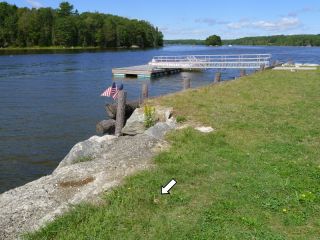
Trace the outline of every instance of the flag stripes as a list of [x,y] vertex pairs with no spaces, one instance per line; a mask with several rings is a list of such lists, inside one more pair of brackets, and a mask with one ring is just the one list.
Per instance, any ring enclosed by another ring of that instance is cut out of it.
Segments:
[[100,96],[109,97],[113,97],[111,98],[116,99],[118,96],[119,91],[122,90],[123,90],[123,84],[120,84],[119,89],[117,86],[115,82],[113,82],[112,86],[108,87]]

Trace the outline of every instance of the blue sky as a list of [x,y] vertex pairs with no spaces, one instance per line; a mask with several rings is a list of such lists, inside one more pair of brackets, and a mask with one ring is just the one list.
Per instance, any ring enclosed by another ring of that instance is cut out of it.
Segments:
[[[146,20],[159,27],[165,35],[165,39],[185,39],[190,38],[203,39],[212,34],[217,34],[221,36],[225,39],[230,39],[247,36],[271,35],[280,34],[320,34],[320,0],[269,0],[265,1],[255,0],[233,0],[223,1],[201,0],[164,0],[160,1],[144,0],[69,0],[79,12],[92,11],[114,14],[127,17]],[[43,6],[57,8],[61,1],[57,0],[7,0],[7,2],[18,6],[39,7]]]

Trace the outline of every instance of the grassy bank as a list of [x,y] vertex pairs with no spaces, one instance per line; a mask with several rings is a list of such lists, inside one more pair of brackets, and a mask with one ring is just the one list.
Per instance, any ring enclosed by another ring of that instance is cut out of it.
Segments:
[[[320,125],[320,71],[290,73],[292,72],[267,71],[234,81],[188,91],[154,100],[161,104],[174,107],[177,115],[186,117],[188,121],[199,122],[214,127],[216,131],[209,134],[202,134],[190,128],[171,133],[168,138],[173,147],[155,158],[156,168],[128,178],[122,186],[105,195],[105,202],[99,206],[82,205],[35,233],[28,236],[29,239],[317,239],[320,235]],[[173,177],[178,182],[169,196],[160,196],[160,186],[168,182]]]

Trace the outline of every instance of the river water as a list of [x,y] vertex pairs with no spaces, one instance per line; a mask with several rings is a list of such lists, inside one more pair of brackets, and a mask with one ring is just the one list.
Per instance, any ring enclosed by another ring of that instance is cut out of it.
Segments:
[[[104,104],[113,100],[99,96],[102,91],[112,83],[111,69],[115,67],[121,67],[145,64],[157,55],[229,54],[262,53],[271,53],[274,60],[286,61],[291,60],[297,62],[320,63],[320,48],[292,47],[265,47],[241,46],[225,47],[185,46],[167,46],[159,49],[76,52],[50,52],[36,53],[28,52],[22,53],[0,52],[0,193],[50,173],[64,157],[75,143],[86,139],[95,134],[95,126],[98,121],[105,119]],[[214,77],[214,70],[200,72],[186,72],[155,79],[143,79],[115,80],[123,83],[129,99],[137,99],[140,94],[141,84],[147,81],[150,86],[150,96],[156,96],[181,90],[183,77],[190,77],[192,87],[200,86],[211,83]],[[224,81],[239,76],[239,70],[226,70],[222,72]]]

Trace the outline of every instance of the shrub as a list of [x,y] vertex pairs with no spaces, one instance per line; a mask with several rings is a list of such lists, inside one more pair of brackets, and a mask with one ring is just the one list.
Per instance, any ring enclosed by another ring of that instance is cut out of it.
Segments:
[[156,121],[155,116],[155,108],[151,106],[145,105],[144,108],[144,116],[145,114],[144,124],[146,128],[149,128],[154,125]]

